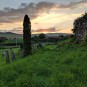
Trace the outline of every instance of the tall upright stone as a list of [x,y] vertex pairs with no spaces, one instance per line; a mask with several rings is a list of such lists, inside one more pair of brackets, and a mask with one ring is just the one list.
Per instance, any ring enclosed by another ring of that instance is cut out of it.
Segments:
[[30,55],[31,53],[31,48],[32,50],[31,43],[31,26],[30,17],[29,19],[28,15],[25,15],[23,23],[23,48],[24,52],[23,55],[24,57]]
[[10,52],[12,60],[12,61],[16,60],[15,54],[14,53],[12,49],[13,48],[10,48]]
[[6,62],[7,64],[10,63],[9,53],[7,49],[5,52],[6,58]]

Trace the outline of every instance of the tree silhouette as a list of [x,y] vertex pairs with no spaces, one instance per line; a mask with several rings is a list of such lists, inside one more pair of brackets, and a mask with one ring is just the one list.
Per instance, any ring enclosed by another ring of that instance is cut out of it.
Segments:
[[26,16],[25,14],[23,25],[23,39],[24,45],[23,43],[24,54],[23,55],[24,57],[29,55],[30,53],[31,55],[31,47],[32,49],[31,44],[31,24],[30,19],[27,14]]
[[40,35],[39,33],[39,38],[41,39],[45,39],[45,34],[41,33]]

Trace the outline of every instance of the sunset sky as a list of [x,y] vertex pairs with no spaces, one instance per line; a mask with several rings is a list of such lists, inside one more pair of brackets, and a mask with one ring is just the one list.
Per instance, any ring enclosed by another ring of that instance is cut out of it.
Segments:
[[22,35],[23,25],[23,19],[25,14],[28,14],[29,18],[30,16],[32,28],[32,33],[43,33],[41,32],[46,33],[72,33],[71,29],[73,28],[73,23],[75,19],[79,17],[86,12],[87,12],[87,0],[0,0],[0,30],[1,32],[4,31],[17,33],[21,33]]

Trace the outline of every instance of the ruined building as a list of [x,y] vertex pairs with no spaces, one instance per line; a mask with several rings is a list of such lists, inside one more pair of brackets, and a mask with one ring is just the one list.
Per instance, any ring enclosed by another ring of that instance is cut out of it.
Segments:
[[76,38],[76,40],[80,40],[79,41],[84,39],[84,38],[87,34],[87,13],[86,13],[81,17],[77,18],[74,22],[74,27],[73,32]]

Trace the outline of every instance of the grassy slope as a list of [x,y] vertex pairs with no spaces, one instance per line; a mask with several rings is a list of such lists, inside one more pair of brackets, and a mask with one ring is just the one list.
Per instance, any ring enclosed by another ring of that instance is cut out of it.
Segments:
[[42,50],[38,50],[38,52],[24,59],[19,59],[13,63],[6,65],[4,61],[4,59],[1,59],[2,64],[0,64],[0,87],[87,87],[87,50],[87,46],[77,45],[59,45],[59,46],[55,48],[54,46],[47,46],[43,49]]

